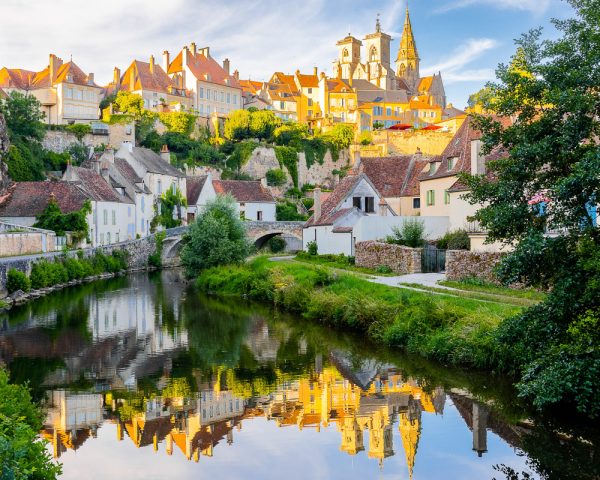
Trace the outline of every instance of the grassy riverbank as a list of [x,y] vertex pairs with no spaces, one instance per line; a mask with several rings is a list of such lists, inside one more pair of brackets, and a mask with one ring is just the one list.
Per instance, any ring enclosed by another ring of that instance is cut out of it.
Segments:
[[340,328],[348,328],[364,332],[373,340],[446,363],[469,365],[479,368],[491,368],[495,365],[496,347],[494,336],[495,329],[502,320],[519,312],[517,306],[456,297],[434,295],[375,284],[351,274],[344,274],[322,267],[296,263],[272,262],[264,258],[258,258],[245,265],[213,268],[202,272],[197,281],[197,286],[205,292],[241,296],[272,303],[279,308],[301,315],[305,318]]

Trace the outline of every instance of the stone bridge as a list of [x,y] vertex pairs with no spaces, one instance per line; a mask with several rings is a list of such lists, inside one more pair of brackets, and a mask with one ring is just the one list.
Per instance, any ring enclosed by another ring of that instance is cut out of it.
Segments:
[[[291,237],[299,241],[301,246],[302,238],[302,233],[304,222],[278,221],[245,221],[244,224],[249,238],[255,245],[258,250],[265,245],[267,241],[276,236],[282,236]],[[183,236],[187,231],[189,227],[184,226],[166,230],[166,236],[163,242],[163,246],[162,259],[165,264],[174,263],[179,255],[182,245]]]

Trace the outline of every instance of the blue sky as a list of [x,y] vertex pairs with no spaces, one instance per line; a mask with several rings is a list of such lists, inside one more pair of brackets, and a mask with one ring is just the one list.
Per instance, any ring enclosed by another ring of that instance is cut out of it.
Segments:
[[[233,69],[238,68],[243,78],[267,80],[275,69],[293,73],[297,68],[309,72],[315,66],[331,75],[331,63],[337,54],[335,42],[350,32],[359,38],[373,31],[377,12],[381,13],[383,28],[397,40],[392,45],[394,58],[404,18],[405,0],[305,0],[292,2],[288,0],[169,0],[105,0],[99,4],[72,0],[2,0],[2,27],[0,31],[0,66],[40,70],[48,64],[48,53],[52,52],[67,60],[72,56],[84,71],[95,72],[97,83],[106,84],[111,78],[114,65],[124,69],[134,59],[147,60],[152,53],[159,60],[164,49],[176,52],[193,40],[200,46],[209,45],[215,59],[230,58]],[[569,17],[573,11],[563,0],[411,0],[410,10],[424,74],[441,70],[446,83],[448,97],[456,106],[463,107],[470,93],[476,91],[493,77],[496,64],[506,61],[514,50],[513,39],[533,27],[544,25],[546,37],[557,35],[549,20],[553,17]]]

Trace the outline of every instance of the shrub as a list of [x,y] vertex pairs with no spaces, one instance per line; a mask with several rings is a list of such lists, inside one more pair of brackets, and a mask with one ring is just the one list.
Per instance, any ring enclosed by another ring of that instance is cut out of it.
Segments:
[[467,232],[463,229],[452,232],[447,232],[437,243],[437,247],[441,249],[458,250],[470,250],[470,240]]
[[401,227],[393,227],[392,229],[393,235],[386,238],[386,242],[389,243],[407,246],[413,248],[418,248],[423,246],[425,242],[424,236],[425,228],[424,223],[417,219],[407,219]]
[[285,167],[290,175],[292,179],[294,186],[298,188],[298,156],[297,152],[294,148],[285,146],[275,146],[275,154],[281,168]]
[[64,262],[64,267],[66,268],[69,280],[78,280],[84,278],[86,272],[84,268],[83,262],[77,259],[71,258],[67,258]]
[[20,290],[24,292],[28,292],[31,288],[31,282],[29,278],[23,272],[13,269],[9,269],[7,276],[7,280],[6,287],[9,293],[12,293],[18,290]]
[[272,253],[278,253],[284,251],[286,244],[285,240],[279,236],[278,236],[271,238],[268,243],[269,245],[269,249],[270,249]]
[[314,241],[312,241],[307,244],[307,250],[308,254],[312,256],[316,256],[318,253],[318,246],[316,242]]
[[276,217],[277,221],[303,221],[307,219],[306,215],[298,213],[296,204],[292,202],[286,201],[277,203],[276,208]]
[[287,176],[285,172],[280,169],[271,169],[266,172],[266,178],[268,185],[273,186],[280,186],[285,184],[287,180]]
[[389,266],[385,265],[378,265],[375,270],[377,273],[386,274],[392,273],[392,269]]
[[361,132],[361,133],[359,137],[359,143],[364,146],[367,146],[372,144],[372,134],[369,130]]
[[148,264],[156,268],[162,268],[162,256],[163,246],[164,240],[166,236],[166,232],[162,231],[157,233],[155,237],[155,250],[148,258]]

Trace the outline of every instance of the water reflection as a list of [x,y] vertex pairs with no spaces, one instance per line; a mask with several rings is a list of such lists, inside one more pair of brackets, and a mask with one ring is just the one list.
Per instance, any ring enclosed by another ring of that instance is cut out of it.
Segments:
[[[551,467],[543,455],[576,455],[584,461],[595,458],[593,443],[573,448],[574,436],[567,449],[548,431],[525,422],[507,422],[503,413],[512,402],[502,394],[501,382],[464,375],[371,349],[362,342],[296,320],[274,319],[272,313],[257,307],[206,299],[183,287],[174,271],[156,277],[142,275],[60,292],[0,317],[0,359],[8,364],[14,381],[29,380],[36,396],[43,400],[47,415],[41,435],[49,441],[51,453],[64,464],[65,478],[100,478],[108,455],[120,473],[141,472],[148,478],[168,478],[176,460],[178,477],[223,476],[239,478],[237,470],[255,462],[257,444],[271,453],[269,461],[244,474],[245,478],[361,478],[382,470],[398,478],[505,478],[492,468],[513,472],[521,471],[546,478],[593,478],[597,472],[592,462],[572,473],[567,466]],[[193,467],[203,457],[214,457],[199,470]],[[535,451],[541,437],[544,441],[544,453]]]

